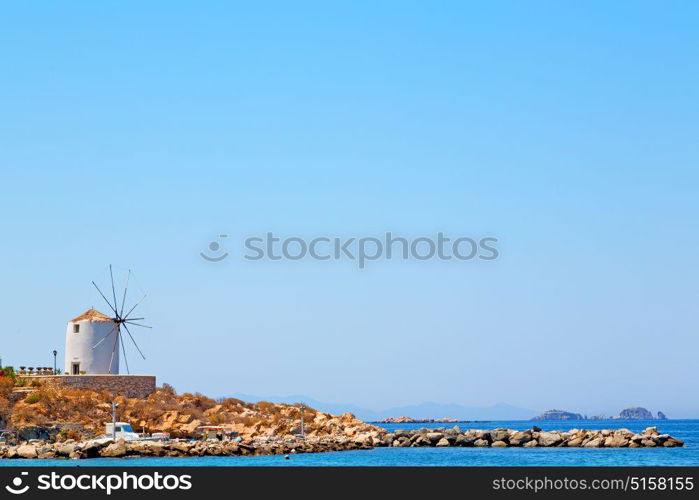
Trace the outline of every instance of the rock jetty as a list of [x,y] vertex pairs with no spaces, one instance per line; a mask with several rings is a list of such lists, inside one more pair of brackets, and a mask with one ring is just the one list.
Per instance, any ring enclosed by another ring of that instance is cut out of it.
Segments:
[[661,434],[656,427],[649,427],[639,434],[626,429],[614,429],[594,430],[574,429],[567,431],[543,431],[535,425],[531,430],[519,431],[503,428],[491,430],[472,430],[462,431],[458,426],[450,429],[440,428],[436,429],[398,430],[392,434],[391,446],[396,447],[491,447],[495,448],[514,447],[571,447],[594,448],[626,448],[679,447],[684,446],[684,442],[667,434]]
[[286,437],[275,439],[262,439],[238,442],[234,441],[193,441],[175,440],[164,442],[151,441],[97,440],[79,442],[72,440],[61,442],[42,442],[24,443],[14,446],[0,446],[0,458],[9,459],[77,459],[143,457],[182,457],[229,456],[287,455],[301,453],[372,449],[375,442],[371,439],[356,439],[321,437],[302,438],[298,437]]
[[353,438],[324,436],[308,437],[293,436],[260,438],[240,441],[195,440],[148,441],[100,440],[51,442],[45,441],[25,442],[12,446],[0,446],[0,459],[51,459],[62,458],[71,459],[141,457],[183,457],[281,455],[353,450],[365,450],[377,447],[467,447],[496,448],[519,447],[624,448],[682,447],[685,443],[666,434],[661,434],[656,427],[649,427],[639,434],[626,429],[551,431],[543,431],[537,427],[523,431],[501,428],[490,430],[473,429],[464,431],[456,427],[448,429],[442,428],[431,429],[399,430],[392,433],[368,433]]

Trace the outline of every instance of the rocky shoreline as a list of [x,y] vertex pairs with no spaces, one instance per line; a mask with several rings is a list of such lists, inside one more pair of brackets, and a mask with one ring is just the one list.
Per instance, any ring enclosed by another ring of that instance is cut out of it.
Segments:
[[0,459],[79,459],[102,458],[147,457],[182,457],[284,455],[299,453],[309,453],[369,449],[373,447],[372,441],[341,438],[317,437],[310,437],[303,439],[298,436],[273,439],[262,439],[243,442],[227,441],[185,441],[175,440],[167,442],[148,441],[96,440],[79,442],[70,440],[62,443],[41,442],[37,443],[24,443],[19,445],[0,448]]
[[84,459],[104,457],[116,458],[131,457],[183,457],[283,455],[353,450],[367,450],[376,447],[489,447],[493,448],[524,447],[630,448],[683,447],[684,442],[666,434],[661,434],[656,427],[649,427],[641,433],[635,433],[627,429],[544,431],[535,426],[531,430],[519,431],[502,428],[487,430],[474,429],[463,431],[457,427],[432,429],[398,430],[392,433],[378,431],[358,438],[334,437],[309,437],[303,438],[299,436],[271,437],[240,441],[197,441],[175,440],[166,442],[148,441],[101,440],[53,442],[26,442],[13,446],[0,446],[0,459]]

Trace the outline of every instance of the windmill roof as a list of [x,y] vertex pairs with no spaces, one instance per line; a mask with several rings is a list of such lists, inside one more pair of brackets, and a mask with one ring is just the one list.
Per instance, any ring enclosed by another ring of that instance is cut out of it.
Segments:
[[96,310],[91,308],[86,311],[82,314],[77,317],[69,321],[72,322],[85,321],[100,322],[110,322],[114,320],[112,318]]

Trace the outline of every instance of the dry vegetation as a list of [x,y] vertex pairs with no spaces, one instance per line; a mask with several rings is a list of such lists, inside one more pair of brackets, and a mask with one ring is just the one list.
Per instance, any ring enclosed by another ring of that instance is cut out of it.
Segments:
[[[113,398],[109,393],[70,389],[59,389],[48,386],[39,387],[11,405],[7,396],[12,392],[12,386],[0,385],[0,415],[4,411],[6,421],[14,428],[33,425],[49,425],[53,423],[79,423],[83,425],[86,435],[97,435],[104,432],[104,423],[111,421],[111,403],[113,399],[119,403],[117,419],[129,422],[136,431],[157,432],[168,432],[174,437],[193,437],[200,425],[221,425],[246,437],[256,437],[270,435],[284,436],[299,431],[301,411],[297,406],[265,402],[249,403],[233,398],[216,401],[199,393],[178,395],[172,387],[166,384],[159,388],[146,399]],[[376,428],[357,420],[350,413],[337,417],[306,407],[304,422],[305,430],[309,436],[345,435],[350,437],[367,432],[377,432]]]

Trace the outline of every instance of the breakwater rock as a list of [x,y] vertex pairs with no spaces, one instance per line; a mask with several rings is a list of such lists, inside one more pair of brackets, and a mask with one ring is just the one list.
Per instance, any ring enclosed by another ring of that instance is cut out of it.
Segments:
[[175,440],[164,442],[153,441],[95,440],[90,441],[42,442],[23,443],[15,446],[0,446],[0,458],[11,459],[75,459],[141,457],[181,457],[226,456],[287,455],[291,454],[370,449],[374,447],[375,440],[367,436],[361,439],[353,439],[334,437],[308,437],[304,439],[299,437],[270,438],[237,442],[233,441],[193,441]]
[[0,446],[0,459],[49,459],[62,458],[71,459],[143,457],[255,456],[260,455],[289,455],[297,453],[312,453],[353,450],[367,450],[376,447],[489,447],[494,448],[525,447],[631,448],[680,447],[684,445],[683,441],[661,433],[653,426],[638,434],[626,429],[543,431],[536,427],[523,431],[501,428],[490,430],[474,429],[463,431],[456,427],[430,429],[398,430],[393,433],[375,434],[369,433],[352,438],[333,436],[308,436],[304,438],[298,436],[268,437],[239,441],[195,441],[191,440],[151,441],[131,441],[103,439],[98,440],[53,442],[45,441],[24,442],[13,446]]
[[573,429],[566,431],[543,431],[535,426],[531,430],[519,431],[503,428],[491,430],[469,430],[463,431],[457,427],[448,429],[442,428],[435,429],[397,430],[385,439],[392,439],[390,446],[397,447],[460,447],[492,447],[496,448],[513,447],[573,447],[596,448],[622,448],[681,447],[685,443],[666,434],[661,434],[656,427],[649,427],[639,434],[626,429],[613,429],[595,430]]

